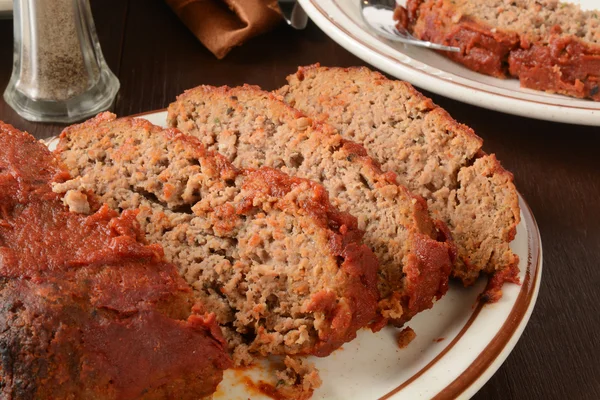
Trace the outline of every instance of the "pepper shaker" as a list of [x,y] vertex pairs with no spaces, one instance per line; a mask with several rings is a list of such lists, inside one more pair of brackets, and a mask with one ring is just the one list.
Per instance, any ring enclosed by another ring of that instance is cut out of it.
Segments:
[[88,0],[14,0],[14,52],[12,76],[4,94],[4,99],[18,114],[29,121],[71,123],[101,112],[110,107],[120,87],[119,81],[106,64],[98,40]]

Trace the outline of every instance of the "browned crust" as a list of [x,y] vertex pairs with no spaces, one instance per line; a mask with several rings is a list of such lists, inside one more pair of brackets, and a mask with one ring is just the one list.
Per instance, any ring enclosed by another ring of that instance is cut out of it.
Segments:
[[474,71],[500,78],[511,76],[519,78],[522,87],[600,101],[600,46],[591,44],[573,36],[560,37],[560,27],[555,27],[547,38],[547,43],[531,43],[526,33],[522,35],[512,31],[502,30],[460,14],[449,0],[407,0],[406,10],[399,6],[395,13],[395,18],[399,24],[409,29],[418,38],[461,48],[461,53],[441,52],[448,57]]
[[[444,223],[440,221],[432,221],[429,215],[426,201],[421,197],[413,194],[405,187],[397,183],[396,175],[393,171],[384,172],[377,161],[367,155],[366,149],[360,144],[347,140],[342,140],[342,149],[347,152],[353,162],[358,162],[380,177],[382,182],[396,185],[410,197],[414,199],[413,211],[416,225],[411,236],[413,251],[408,264],[404,266],[405,281],[406,285],[403,291],[393,293],[391,297],[401,302],[406,313],[401,319],[389,321],[379,315],[370,327],[374,330],[381,329],[387,322],[401,326],[419,312],[431,308],[434,301],[440,298],[447,292],[449,275],[456,252],[456,248]],[[216,87],[203,85],[187,90],[177,97],[177,101],[170,104],[168,120],[170,125],[174,126],[179,110],[185,99],[194,95],[215,92],[223,95],[234,96],[238,90],[249,91],[258,96],[263,96],[275,102],[296,118],[307,116],[283,101],[275,94],[264,91],[255,85],[246,85],[236,88],[226,86]],[[442,116],[446,116],[479,140],[472,130],[457,123],[442,109],[437,106],[429,99],[417,91],[409,84],[404,85],[429,107],[436,108]],[[335,129],[325,122],[311,119],[312,128],[325,136],[338,133]],[[301,76],[306,71],[313,68],[321,68],[319,63],[313,65],[299,68],[297,73]],[[381,74],[381,79],[387,79]]]

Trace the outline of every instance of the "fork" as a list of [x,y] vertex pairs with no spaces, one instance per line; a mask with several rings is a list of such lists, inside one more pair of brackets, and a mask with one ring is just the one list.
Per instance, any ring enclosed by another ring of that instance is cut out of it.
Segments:
[[279,0],[277,1],[281,14],[287,23],[294,28],[298,30],[302,30],[307,26],[308,20],[308,16],[297,2],[297,0]]
[[396,0],[359,0],[361,8],[361,16],[368,28],[376,34],[390,40],[427,48],[452,52],[461,52],[460,48],[448,46],[421,40],[416,38],[403,28],[399,29],[394,22],[393,18],[393,14],[396,4]]

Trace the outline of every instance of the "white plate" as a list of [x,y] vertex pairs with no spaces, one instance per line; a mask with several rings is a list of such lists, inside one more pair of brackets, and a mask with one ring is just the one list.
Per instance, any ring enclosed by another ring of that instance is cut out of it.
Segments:
[[[545,120],[585,125],[600,125],[600,102],[578,99],[521,88],[517,79],[499,79],[473,72],[433,51],[417,47],[392,42],[374,36],[365,26],[360,15],[359,0],[299,0],[301,5],[315,23],[336,42],[360,58],[395,77],[408,81],[422,88],[459,101],[507,113]],[[599,8],[598,0],[570,0],[587,9]]]
[[[542,268],[542,249],[538,228],[531,211],[520,195],[521,221],[511,248],[520,258],[520,275],[521,285],[507,284],[503,287],[504,296],[498,303],[482,306],[476,300],[486,285],[483,279],[468,290],[453,282],[448,292],[432,309],[419,314],[408,323],[418,336],[407,348],[399,349],[395,339],[398,329],[387,327],[375,335],[366,329],[359,332],[358,338],[326,358],[309,357],[319,369],[323,384],[314,394],[313,399],[342,400],[407,399],[427,399],[438,395],[440,399],[469,398],[491,377],[515,346],[525,327],[533,310],[540,284]],[[247,385],[245,379],[274,381],[268,374],[270,366],[266,363],[251,369],[226,371],[224,379],[214,396],[215,400],[269,399]],[[161,111],[140,115],[154,124],[164,126],[167,112]],[[55,148],[57,139],[46,141],[51,149]]]

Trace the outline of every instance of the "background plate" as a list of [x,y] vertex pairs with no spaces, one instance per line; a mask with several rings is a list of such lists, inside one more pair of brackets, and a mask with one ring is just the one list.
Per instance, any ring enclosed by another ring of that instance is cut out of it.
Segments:
[[[430,310],[420,313],[407,324],[417,333],[416,339],[405,349],[398,348],[396,340],[398,329],[388,327],[375,334],[365,329],[360,331],[357,338],[325,358],[308,357],[319,369],[323,384],[314,394],[313,399],[342,400],[409,399],[449,399],[470,397],[488,380],[510,353],[524,329],[534,308],[540,284],[542,268],[542,249],[538,228],[530,209],[520,194],[521,219],[515,240],[511,244],[511,248],[520,258],[520,275],[521,285],[507,284],[503,287],[504,297],[497,303],[483,306],[476,301],[485,286],[485,279],[480,279],[474,286],[466,289],[453,281],[447,294]],[[253,368],[240,370],[228,370],[214,397],[215,400],[271,399],[262,395],[246,383],[249,378],[253,381],[263,380],[275,383],[269,372],[273,369],[268,361]],[[161,111],[138,115],[157,125],[165,126],[167,111]],[[45,141],[52,150],[56,147],[57,138]]]
[[[393,76],[410,82],[422,88],[456,100],[502,112],[545,120],[585,125],[600,125],[600,102],[578,99],[520,88],[518,80],[494,78],[471,71],[433,51],[422,48],[392,42],[374,36],[365,26],[360,16],[359,0],[298,0],[302,6],[314,22],[335,41],[360,58]],[[600,8],[600,0],[570,0],[586,9]]]

